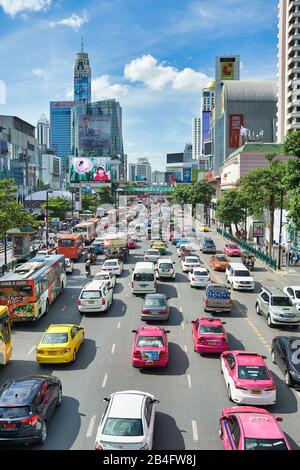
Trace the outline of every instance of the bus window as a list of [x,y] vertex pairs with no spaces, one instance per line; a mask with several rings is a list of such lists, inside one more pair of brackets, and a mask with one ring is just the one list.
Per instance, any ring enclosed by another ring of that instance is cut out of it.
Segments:
[[72,239],[59,239],[58,244],[59,247],[73,247],[74,245],[74,240]]

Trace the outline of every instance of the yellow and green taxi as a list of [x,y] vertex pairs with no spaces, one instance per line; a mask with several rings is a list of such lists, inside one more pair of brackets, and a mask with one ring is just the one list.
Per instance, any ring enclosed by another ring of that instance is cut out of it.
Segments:
[[64,363],[73,362],[76,360],[76,356],[79,349],[84,340],[84,328],[74,324],[51,324],[47,329],[42,338],[36,350],[36,358],[37,362],[46,364],[51,363]]
[[166,253],[166,246],[164,242],[153,242],[151,245],[151,249],[155,249],[159,250],[159,251],[161,255],[165,255]]
[[199,231],[202,232],[209,232],[209,227],[206,225],[200,225],[199,227]]

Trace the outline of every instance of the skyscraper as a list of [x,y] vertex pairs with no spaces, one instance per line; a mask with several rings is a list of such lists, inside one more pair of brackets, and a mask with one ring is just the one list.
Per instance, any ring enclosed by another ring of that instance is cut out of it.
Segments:
[[197,117],[193,119],[193,130],[192,143],[193,147],[192,152],[192,158],[195,159],[199,160],[200,157],[202,152],[201,151],[201,117]]
[[50,140],[50,125],[48,120],[44,113],[43,113],[37,123],[37,138],[39,147],[42,147],[49,148]]
[[76,61],[74,67],[74,101],[77,103],[91,103],[91,70],[89,62],[89,58],[88,53],[83,52],[83,41],[82,44],[82,51],[76,54]]
[[71,132],[71,110],[76,104],[75,102],[65,101],[60,101],[56,102],[50,102],[50,146],[55,152],[57,156],[61,157],[62,161],[62,167],[64,171],[66,168],[66,162],[68,158],[72,153]]

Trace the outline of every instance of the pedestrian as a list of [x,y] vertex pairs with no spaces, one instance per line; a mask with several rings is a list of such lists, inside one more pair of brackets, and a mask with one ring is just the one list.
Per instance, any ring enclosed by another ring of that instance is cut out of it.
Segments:
[[268,246],[269,244],[267,238],[264,243],[266,254],[268,254]]
[[291,250],[290,248],[288,256],[289,258],[289,264],[292,264],[294,252],[292,248]]

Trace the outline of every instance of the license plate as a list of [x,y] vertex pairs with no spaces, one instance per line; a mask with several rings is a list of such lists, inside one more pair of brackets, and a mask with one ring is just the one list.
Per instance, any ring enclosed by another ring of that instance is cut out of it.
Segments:
[[148,287],[148,284],[141,284],[138,286],[143,287]]
[[209,340],[208,339],[207,344],[212,345],[216,345],[217,343],[218,342],[213,340]]
[[146,361],[146,365],[149,366],[154,366],[154,362],[152,361]]
[[261,394],[261,390],[251,390],[251,394],[256,395],[257,395]]
[[16,425],[12,423],[5,423],[3,426],[4,429],[15,429],[16,427]]
[[58,353],[55,351],[49,351],[48,354],[51,355],[55,355]]
[[91,301],[88,301],[89,304],[94,304],[96,302],[89,300]]

